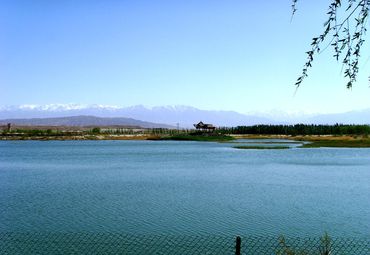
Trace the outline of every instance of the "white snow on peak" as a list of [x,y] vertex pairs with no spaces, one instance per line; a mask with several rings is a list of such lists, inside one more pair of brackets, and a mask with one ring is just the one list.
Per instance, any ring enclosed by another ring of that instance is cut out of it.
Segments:
[[164,110],[176,112],[182,112],[198,110],[199,109],[190,106],[182,105],[166,105],[164,106],[156,106],[151,108],[151,110]]
[[95,104],[85,104],[69,103],[67,104],[48,104],[44,105],[32,104],[24,104],[16,106],[5,106],[0,108],[2,110],[23,110],[28,111],[26,110],[45,111],[55,112],[58,111],[68,111],[75,110],[90,109],[94,109],[113,110],[120,109],[120,107],[111,105]]
[[24,110],[29,110],[48,111],[65,111],[72,110],[83,109],[87,107],[87,105],[77,104],[72,103],[68,104],[53,104],[39,105],[35,105],[27,104],[21,105],[17,108]]
[[95,110],[107,110],[111,111],[120,110],[138,110],[161,111],[169,111],[178,112],[195,111],[200,110],[194,107],[183,105],[176,105],[154,106],[150,107],[143,105],[136,105],[127,107],[123,107],[114,105],[94,104],[67,103],[67,104],[56,103],[54,104],[47,104],[43,105],[37,104],[28,104],[5,106],[0,106],[0,110],[4,111],[12,111],[16,110],[29,111],[38,111],[53,112],[57,112],[77,110],[86,110],[90,109]]

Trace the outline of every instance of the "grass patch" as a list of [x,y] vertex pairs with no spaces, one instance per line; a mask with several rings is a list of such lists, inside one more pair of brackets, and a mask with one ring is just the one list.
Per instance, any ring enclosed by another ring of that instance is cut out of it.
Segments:
[[204,134],[200,135],[198,134],[194,135],[188,134],[184,134],[186,135],[177,135],[161,137],[152,140],[165,140],[184,141],[196,141],[215,142],[220,142],[231,141],[235,139],[235,138],[226,135],[208,134]]
[[346,135],[315,135],[295,136],[267,135],[263,136],[249,135],[237,135],[239,136],[232,135],[236,138],[243,139],[287,139],[292,140],[296,142],[302,141],[303,142],[308,142],[310,143],[301,144],[303,145],[296,148],[315,148],[326,147],[347,148],[370,148],[370,138],[366,135],[358,135],[354,136]]
[[232,143],[239,144],[237,143],[246,144],[268,144],[272,145],[277,144],[289,144],[293,145],[298,144],[302,144],[302,141],[287,141],[289,142],[283,141],[271,141],[263,142],[257,141],[259,142],[255,141],[234,141],[230,143]]
[[286,146],[235,146],[232,148],[241,149],[254,149],[263,150],[268,149],[266,150],[277,149],[290,149],[290,147]]
[[361,139],[357,140],[324,140],[310,141],[310,143],[304,144],[299,148],[311,148],[330,147],[335,147],[340,148],[338,147],[347,148],[370,148],[370,139]]

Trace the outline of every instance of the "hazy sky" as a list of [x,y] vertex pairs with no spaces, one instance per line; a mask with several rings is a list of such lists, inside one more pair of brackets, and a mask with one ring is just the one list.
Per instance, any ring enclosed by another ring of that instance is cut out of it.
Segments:
[[321,31],[329,1],[317,0],[300,0],[297,13],[291,24],[291,0],[243,1],[220,1],[216,0],[123,1],[76,1],[34,1],[0,0],[0,105],[71,103],[129,106],[140,104],[149,106],[162,105],[189,105],[204,109],[220,109],[244,112],[273,110],[319,112],[339,112],[370,107],[370,90],[367,79],[370,72],[370,48],[368,42],[364,48],[359,79],[352,90],[347,90],[341,74],[341,64],[336,64],[331,57],[332,53],[329,49],[317,58],[309,77],[295,95],[294,83],[305,60],[305,51],[309,49],[310,39]]

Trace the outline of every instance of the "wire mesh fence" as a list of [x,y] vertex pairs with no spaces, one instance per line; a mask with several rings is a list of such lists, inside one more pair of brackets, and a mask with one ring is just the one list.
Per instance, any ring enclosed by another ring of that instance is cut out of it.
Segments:
[[370,255],[370,239],[359,239],[331,238],[326,235],[322,237],[312,238],[303,238],[291,237],[287,238],[283,237],[252,237],[250,236],[242,238],[241,253],[239,254],[254,254],[269,255],[271,254],[282,255],[335,255],[333,254],[344,255]]
[[326,240],[322,238],[291,238],[273,237],[241,236],[238,243],[236,236],[218,236],[214,235],[204,236],[182,236],[160,235],[131,235],[111,233],[0,233],[0,254],[92,254],[163,255],[169,254],[174,255],[196,254],[205,255],[242,255],[256,254],[267,255],[332,255],[336,254],[345,255],[370,255],[370,239],[351,239],[335,238]]

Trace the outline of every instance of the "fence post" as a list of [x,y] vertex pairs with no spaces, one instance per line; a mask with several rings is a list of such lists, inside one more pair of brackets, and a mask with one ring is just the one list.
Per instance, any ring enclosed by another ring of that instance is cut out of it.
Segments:
[[235,254],[236,255],[241,255],[241,238],[242,237],[238,236],[236,238]]

